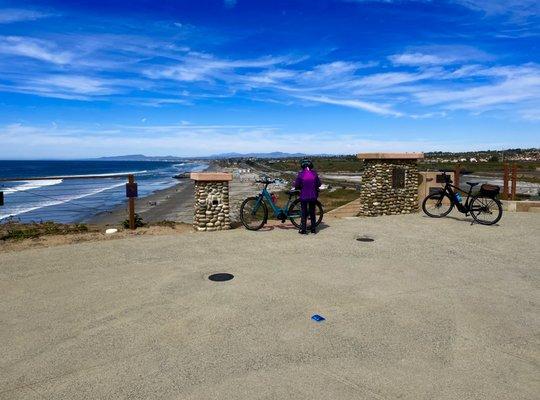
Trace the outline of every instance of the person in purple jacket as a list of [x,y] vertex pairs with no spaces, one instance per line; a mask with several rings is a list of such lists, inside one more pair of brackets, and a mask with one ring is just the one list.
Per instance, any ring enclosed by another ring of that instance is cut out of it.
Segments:
[[298,174],[294,184],[295,189],[300,190],[301,212],[301,228],[299,232],[301,234],[307,234],[306,226],[308,212],[310,218],[311,226],[310,230],[314,235],[316,232],[316,221],[315,208],[319,190],[321,183],[317,173],[313,168],[313,163],[307,159],[301,160],[301,167],[302,169]]

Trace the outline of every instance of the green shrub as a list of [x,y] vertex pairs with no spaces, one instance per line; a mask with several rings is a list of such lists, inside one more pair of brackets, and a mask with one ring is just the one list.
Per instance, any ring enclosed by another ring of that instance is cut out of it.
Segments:
[[[136,213],[135,216],[135,226],[136,228],[145,226],[145,224],[142,218],[139,214]],[[122,224],[124,228],[129,229],[130,227],[130,223],[129,218],[125,220],[124,220]]]
[[27,223],[21,223],[17,221],[8,221],[0,225],[0,240],[20,240],[34,238],[47,235],[57,235],[79,233],[84,233],[90,231],[87,225],[78,223],[73,225],[56,223],[52,221],[46,221]]

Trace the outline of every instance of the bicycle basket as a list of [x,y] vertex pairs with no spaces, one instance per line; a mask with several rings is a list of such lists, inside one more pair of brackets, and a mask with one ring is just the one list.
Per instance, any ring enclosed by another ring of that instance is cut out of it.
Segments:
[[487,197],[495,198],[499,193],[500,191],[500,187],[495,185],[487,184],[483,184],[480,188],[480,195]]

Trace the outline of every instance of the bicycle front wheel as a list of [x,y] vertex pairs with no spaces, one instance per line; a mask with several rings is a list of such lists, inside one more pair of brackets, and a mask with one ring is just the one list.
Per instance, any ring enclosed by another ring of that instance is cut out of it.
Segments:
[[[297,199],[289,206],[288,217],[295,227],[300,228],[301,226],[301,204],[300,199]],[[324,212],[323,208],[321,203],[317,200],[315,205],[316,223],[316,227],[320,224],[323,218]],[[307,223],[310,224],[309,217]],[[310,225],[306,229],[311,229]]]
[[485,225],[492,225],[497,223],[501,219],[503,211],[502,209],[502,205],[498,199],[479,196],[473,197],[470,207],[470,213],[474,220],[480,224]]
[[425,214],[433,218],[441,218],[447,216],[452,210],[455,204],[450,200],[448,196],[443,193],[432,193],[425,198],[422,204],[422,208]]
[[255,231],[261,229],[267,221],[268,217],[268,210],[266,205],[264,201],[259,197],[249,197],[244,200],[240,208],[240,218],[242,222],[246,229]]

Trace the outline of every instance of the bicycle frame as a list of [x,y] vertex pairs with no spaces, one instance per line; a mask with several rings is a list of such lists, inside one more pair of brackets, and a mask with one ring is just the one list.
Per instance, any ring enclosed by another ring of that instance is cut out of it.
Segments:
[[[442,193],[447,195],[452,203],[456,206],[459,211],[466,214],[470,211],[470,204],[472,196],[471,197],[472,191],[472,186],[467,193],[463,190],[447,181],[445,185],[444,189],[441,190]],[[456,192],[451,188],[457,189],[457,191],[461,192],[467,195],[467,197],[463,205],[461,202],[456,201],[455,196]]]
[[267,188],[268,185],[265,186],[259,195],[259,199],[253,212],[257,211],[261,203],[265,200],[269,204],[271,208],[275,218],[285,217],[286,219],[289,215],[288,214],[289,207],[292,199],[292,195],[290,195],[286,204],[283,208],[278,207],[273,201],[270,193]]

